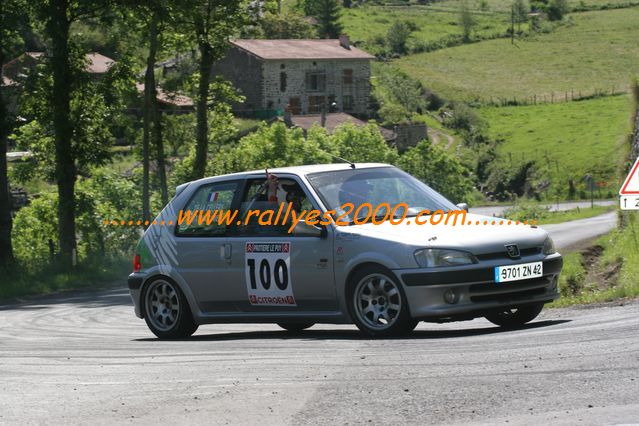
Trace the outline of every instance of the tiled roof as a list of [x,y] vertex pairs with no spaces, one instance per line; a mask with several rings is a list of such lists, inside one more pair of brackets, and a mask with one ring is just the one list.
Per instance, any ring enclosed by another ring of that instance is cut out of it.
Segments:
[[[345,123],[351,123],[356,126],[364,126],[368,123],[346,113],[340,112],[336,113],[326,113],[326,122],[324,127],[329,134],[333,133],[336,127]],[[308,115],[292,115],[291,120],[294,125],[303,129],[306,130],[310,129],[314,124],[321,125],[321,114],[312,114]],[[385,140],[395,140],[396,135],[393,131],[380,127],[380,130]]]
[[11,79],[7,77],[3,76],[2,79],[1,85],[4,86],[12,86],[17,85],[17,83]]
[[115,62],[114,60],[110,58],[100,54],[96,52],[93,52],[86,55],[87,60],[88,59],[89,63],[87,67],[87,72],[95,74],[101,74],[106,73],[109,69]]
[[[156,98],[158,102],[169,105],[180,107],[194,107],[194,102],[190,97],[171,92],[165,91],[159,87],[156,87]],[[137,82],[136,87],[139,93],[144,93],[145,85]]]
[[353,46],[346,48],[341,45],[339,39],[296,39],[276,40],[248,39],[237,39],[231,41],[231,44],[260,58],[267,60],[296,59],[374,59],[374,57],[366,52]]

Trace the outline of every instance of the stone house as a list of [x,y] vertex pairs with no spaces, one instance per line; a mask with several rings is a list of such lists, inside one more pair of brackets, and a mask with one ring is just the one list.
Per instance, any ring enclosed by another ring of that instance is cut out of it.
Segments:
[[246,98],[243,104],[235,106],[236,112],[266,118],[283,112],[288,106],[292,115],[309,114],[317,114],[323,111],[344,112],[362,116],[369,114],[370,92],[370,61],[375,57],[350,45],[347,35],[338,39],[286,40],[251,40],[241,39],[233,40],[226,56],[212,66],[212,75],[219,75],[232,82]]

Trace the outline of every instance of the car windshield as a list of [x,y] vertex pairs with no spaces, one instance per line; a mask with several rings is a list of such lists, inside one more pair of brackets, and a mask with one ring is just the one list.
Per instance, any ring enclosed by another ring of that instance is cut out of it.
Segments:
[[[365,203],[370,203],[373,209],[383,204],[392,208],[401,203],[405,203],[408,207],[407,216],[414,216],[423,210],[435,211],[440,210],[446,211],[455,210],[456,206],[427,185],[408,174],[394,167],[380,167],[378,168],[356,169],[314,173],[307,176],[311,184],[329,210],[335,210],[337,215],[348,213],[345,217],[350,221],[354,220],[356,215],[365,215],[370,213],[367,208],[360,209],[361,214],[357,212],[358,207]],[[394,216],[403,216],[405,206],[392,210]],[[387,214],[386,207],[381,207],[374,213],[379,216]],[[349,214],[349,209],[343,206],[347,203],[352,203],[354,207]]]

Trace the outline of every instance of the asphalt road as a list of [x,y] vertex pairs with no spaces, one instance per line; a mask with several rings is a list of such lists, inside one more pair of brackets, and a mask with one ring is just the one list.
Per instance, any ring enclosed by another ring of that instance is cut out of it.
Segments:
[[[375,340],[364,339],[353,326],[318,325],[296,336],[271,325],[211,325],[201,327],[191,339],[168,342],[156,340],[142,321],[134,317],[128,292],[121,287],[106,291],[69,293],[0,307],[0,424],[104,424],[116,422],[148,423],[171,422],[202,424],[535,424],[639,424],[639,300],[620,306],[545,310],[537,320],[520,331],[503,331],[483,319],[443,325],[421,324],[410,338]],[[598,226],[607,227],[612,219],[602,217],[549,227],[558,245],[574,243],[573,233],[584,239]]]
[[617,214],[614,210],[613,211],[594,217],[566,222],[560,224],[540,225],[540,227],[546,230],[550,234],[559,250],[575,246],[585,241],[590,240],[607,233],[611,231],[615,228],[617,219]]
[[499,424],[639,424],[639,303],[590,309],[551,309],[522,331],[503,331],[482,319],[449,325],[421,324],[410,339],[366,340],[351,326],[316,326],[296,337],[271,325],[213,325],[201,327],[192,339],[168,342],[155,340],[142,321],[134,317],[125,289],[61,296],[0,308],[0,423],[62,424],[130,422],[143,424],[165,422],[204,424]]
[[[592,205],[590,201],[576,201],[574,202],[565,202],[549,204],[543,204],[542,206],[548,207],[550,211],[561,211],[572,210],[578,208],[582,209],[584,208],[588,208]],[[476,207],[470,208],[470,212],[488,216],[501,216],[505,210],[513,206],[503,205],[501,206],[492,206]],[[616,200],[598,200],[593,203],[598,206],[608,206],[617,205],[618,201]]]

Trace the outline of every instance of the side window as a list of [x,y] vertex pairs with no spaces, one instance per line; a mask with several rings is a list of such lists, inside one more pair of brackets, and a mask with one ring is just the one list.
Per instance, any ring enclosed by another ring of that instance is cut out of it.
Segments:
[[[278,182],[277,201],[268,201],[264,188],[265,180],[255,180],[249,183],[248,188],[242,200],[239,213],[239,217],[242,223],[237,230],[238,235],[245,236],[262,236],[269,237],[290,236],[289,230],[293,223],[292,210],[299,214],[303,210],[309,211],[314,208],[299,183],[291,179],[280,179]],[[291,208],[287,208],[290,202]]]
[[231,225],[233,221],[231,208],[232,202],[238,188],[238,181],[227,182],[202,185],[194,194],[191,199],[178,215],[178,222],[176,233],[179,236],[225,236],[227,227]]

